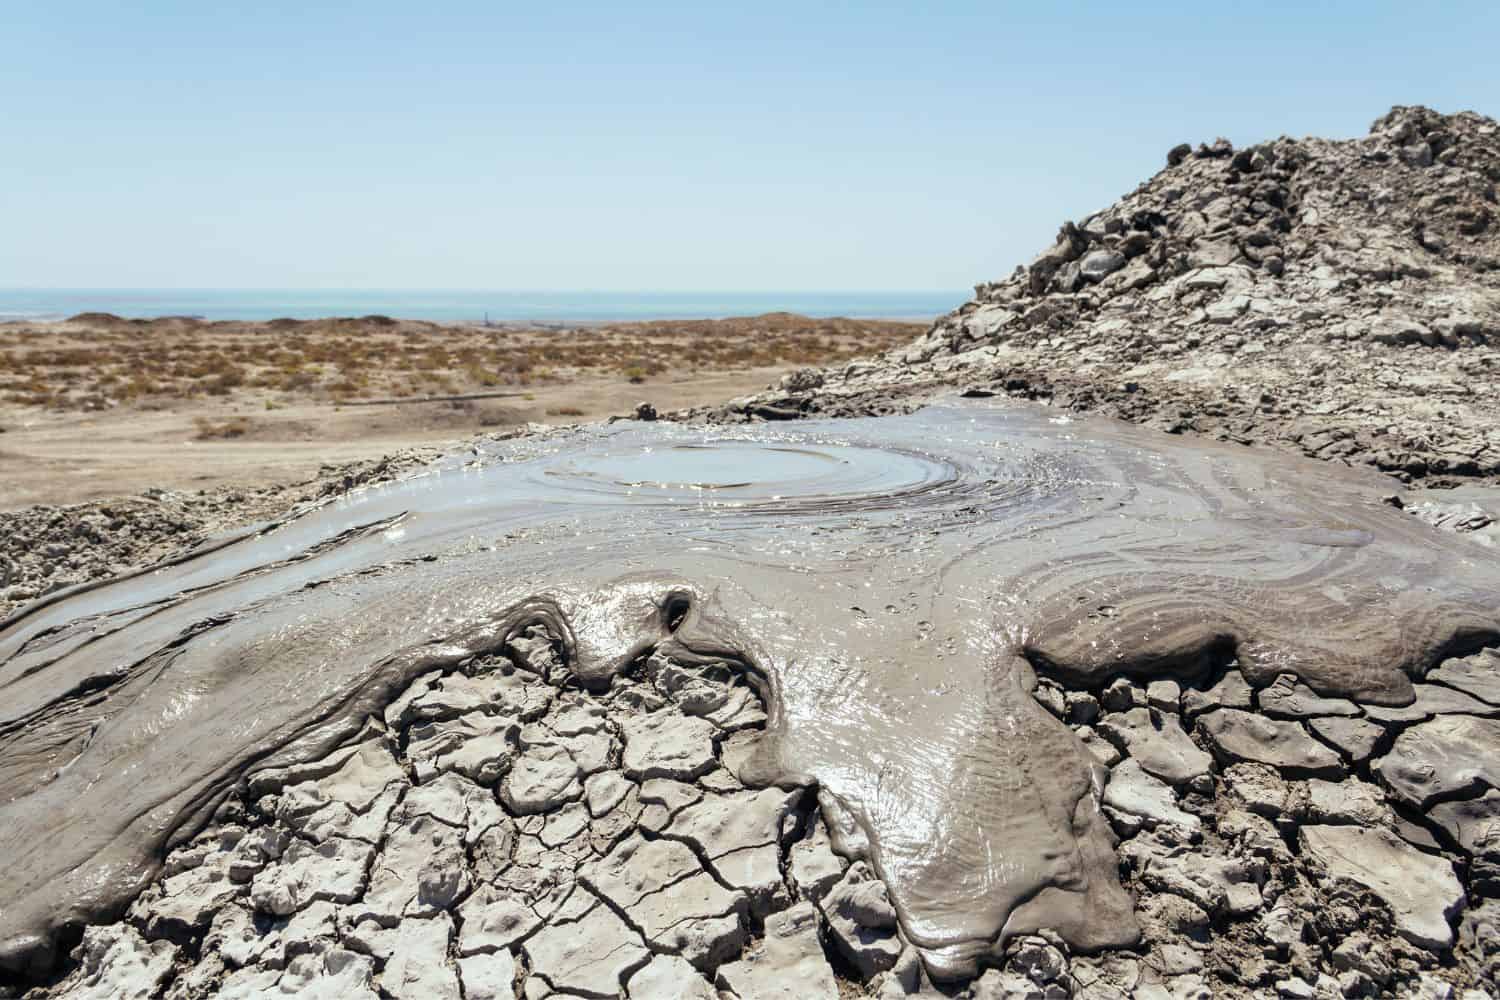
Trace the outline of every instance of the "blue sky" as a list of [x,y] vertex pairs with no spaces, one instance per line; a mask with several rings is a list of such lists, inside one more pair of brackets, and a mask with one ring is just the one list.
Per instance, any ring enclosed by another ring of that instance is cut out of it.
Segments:
[[1059,223],[1108,204],[1159,168],[1170,145],[1225,135],[1240,143],[1286,134],[1359,135],[1394,102],[1500,113],[1500,4],[1161,4],[777,4],[388,3],[9,2],[0,5],[0,287],[364,287],[532,289],[958,289],[1004,274],[1049,242]]

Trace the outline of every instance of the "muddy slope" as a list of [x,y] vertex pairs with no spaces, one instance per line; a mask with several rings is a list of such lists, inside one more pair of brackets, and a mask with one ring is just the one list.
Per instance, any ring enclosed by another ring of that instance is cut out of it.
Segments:
[[766,419],[898,409],[948,386],[1039,400],[1063,409],[1103,413],[1161,428],[1374,467],[1408,480],[1500,479],[1500,158],[1500,125],[1471,111],[1447,116],[1421,107],[1396,107],[1373,124],[1369,136],[1352,140],[1280,138],[1236,151],[1225,141],[1169,151],[1166,168],[1109,208],[1063,226],[1054,245],[1004,279],[979,285],[974,299],[942,319],[917,343],[867,362],[796,374],[764,394],[691,416],[703,419]]
[[[969,403],[896,418],[749,428],[707,438],[696,429],[638,423],[532,437],[399,484],[359,492],[171,569],[35,605],[0,632],[4,754],[4,957],[13,968],[47,969],[72,928],[117,914],[155,880],[165,853],[191,841],[266,768],[298,766],[347,744],[421,675],[506,649],[536,626],[557,639],[566,685],[606,693],[651,655],[741,679],[765,702],[765,737],[730,770],[748,787],[816,785],[836,849],[880,879],[900,931],[931,978],[961,981],[1002,960],[1017,936],[1046,930],[1077,951],[1135,946],[1141,930],[1121,883],[1101,791],[1112,781],[1081,740],[1033,698],[1038,672],[1086,690],[1119,675],[1192,679],[1233,664],[1257,688],[1288,674],[1367,713],[1413,703],[1414,683],[1446,658],[1500,640],[1500,570],[1487,550],[1432,529],[1380,502],[1381,480],[1107,424],[1056,423],[1034,407]],[[625,724],[624,760],[682,739],[693,727],[650,712]],[[518,761],[501,755],[482,774],[500,797]]]

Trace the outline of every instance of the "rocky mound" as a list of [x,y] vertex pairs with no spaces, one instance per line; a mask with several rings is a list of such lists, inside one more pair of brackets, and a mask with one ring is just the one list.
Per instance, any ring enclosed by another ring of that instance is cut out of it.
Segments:
[[1054,245],[1001,281],[979,285],[974,299],[938,321],[927,335],[909,347],[833,371],[796,373],[771,390],[709,416],[716,419],[783,418],[812,413],[879,412],[953,385],[981,394],[1002,393],[1244,443],[1269,443],[1321,458],[1372,465],[1407,479],[1500,478],[1500,233],[1495,183],[1500,180],[1500,124],[1472,112],[1444,115],[1422,107],[1396,107],[1375,122],[1368,137],[1352,140],[1281,138],[1236,151],[1227,141],[1170,150],[1165,169],[1114,205],[1077,223],[1065,222]]

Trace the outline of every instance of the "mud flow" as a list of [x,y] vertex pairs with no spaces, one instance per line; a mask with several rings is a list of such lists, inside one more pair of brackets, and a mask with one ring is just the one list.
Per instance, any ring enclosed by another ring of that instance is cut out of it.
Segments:
[[1072,729],[1033,698],[1040,674],[1070,687],[1095,688],[1117,674],[1191,681],[1234,666],[1255,687],[1291,673],[1319,694],[1400,707],[1430,667],[1496,640],[1500,566],[1489,552],[1382,505],[1382,479],[1104,422],[1060,421],[1035,408],[952,403],[901,417],[710,429],[626,422],[483,446],[415,478],[309,509],[153,571],[35,603],[0,627],[0,939],[9,968],[44,968],[78,925],[118,915],[157,876],[166,853],[197,835],[226,800],[261,774],[318,759],[352,740],[419,676],[547,634],[570,687],[605,693],[650,661],[722,666],[761,695],[765,728],[731,767],[748,787],[812,785],[837,852],[864,860],[886,884],[903,932],[935,977],[970,975],[1016,935],[1048,927],[1079,951],[1133,943],[1139,932],[1101,805],[1103,769]]

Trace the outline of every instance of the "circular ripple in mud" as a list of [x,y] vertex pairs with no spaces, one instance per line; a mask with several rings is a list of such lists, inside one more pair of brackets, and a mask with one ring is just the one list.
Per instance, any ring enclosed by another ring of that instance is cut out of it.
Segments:
[[571,500],[593,499],[642,503],[704,502],[729,506],[812,503],[817,505],[868,498],[884,500],[937,489],[958,479],[957,471],[948,463],[900,451],[846,445],[805,442],[781,443],[729,439],[652,445],[559,455],[533,463],[527,473],[533,484],[566,491]]

